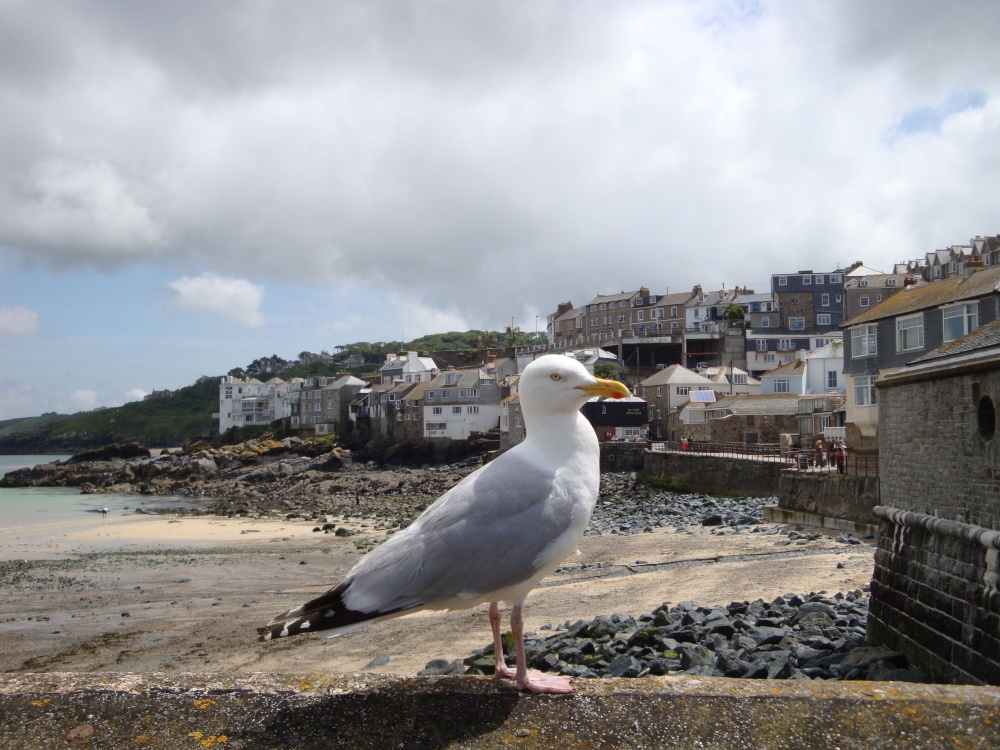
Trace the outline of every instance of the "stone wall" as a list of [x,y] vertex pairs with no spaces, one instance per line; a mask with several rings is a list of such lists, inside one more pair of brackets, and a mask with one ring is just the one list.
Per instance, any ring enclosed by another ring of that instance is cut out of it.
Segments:
[[880,417],[879,434],[880,468],[883,481],[882,504],[957,521],[1000,530],[1000,438],[984,439],[979,433],[977,419],[978,402],[985,396],[1000,408],[1000,371],[913,382],[879,387]]
[[1000,553],[1000,533],[983,528],[881,506],[875,510],[881,519],[867,630],[869,640],[903,653],[936,681],[975,684],[1000,684],[1000,594],[997,589]]
[[602,471],[639,471],[643,470],[648,443],[622,443],[602,442],[600,446],[601,458],[600,462]]
[[872,511],[879,504],[880,482],[878,477],[873,477],[820,473],[787,471],[781,475],[777,492],[780,506],[789,510],[829,516],[869,524],[878,523]]
[[880,529],[868,629],[870,639],[901,651],[935,679],[960,682],[1000,684],[1000,464],[995,405],[1000,403],[1000,361],[978,361],[930,370],[908,369],[887,378],[879,386],[880,416],[879,432],[882,506],[876,509]]
[[682,492],[700,492],[713,495],[737,497],[744,496],[768,497],[776,494],[783,464],[728,457],[719,457],[706,455],[646,452],[642,478],[648,481],[659,482]]

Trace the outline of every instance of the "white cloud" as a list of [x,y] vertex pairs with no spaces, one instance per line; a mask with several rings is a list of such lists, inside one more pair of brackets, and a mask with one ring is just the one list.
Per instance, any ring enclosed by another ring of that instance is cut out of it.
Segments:
[[149,391],[139,388],[134,388],[125,392],[124,394],[126,402],[141,401],[145,396],[149,394]]
[[167,284],[167,296],[170,303],[178,309],[190,312],[207,312],[221,315],[252,327],[261,327],[264,323],[264,317],[260,309],[265,289],[265,286],[255,284],[245,279],[221,276],[212,272],[207,272],[195,277],[183,277]]
[[397,294],[392,296],[390,306],[397,311],[402,328],[397,335],[406,340],[434,332],[465,331],[471,327],[467,319],[453,310],[422,304],[402,295]]
[[[144,259],[290,282],[364,283],[452,321],[500,323],[517,312],[647,284],[657,292],[721,283],[760,286],[779,268],[827,268],[859,258],[878,268],[998,229],[986,186],[1000,179],[995,145],[1000,79],[993,38],[1000,19],[999,3],[867,2],[862,0],[575,3],[527,0],[491,4],[395,2],[301,2],[279,11],[274,4],[195,4],[183,14],[153,16],[123,2],[87,6],[53,0],[53,13],[35,14],[28,3],[4,9],[0,48],[14,51],[0,61],[0,143],[0,253],[30,263],[116,267]],[[259,326],[259,299],[198,300],[183,285],[171,293],[181,309],[217,312]]]
[[97,404],[97,395],[95,391],[91,390],[80,389],[69,394],[68,401],[70,408],[74,411],[86,411],[94,408]]
[[106,161],[70,160],[47,158],[36,163],[19,183],[0,184],[0,233],[12,244],[34,248],[39,253],[61,255],[60,249],[74,247],[75,259],[104,266],[150,254],[163,238],[163,228],[153,219],[137,187],[128,183],[115,166]]
[[0,335],[15,336],[26,336],[34,333],[38,330],[39,318],[37,312],[21,306],[0,307]]
[[42,405],[47,405],[42,393],[30,382],[19,382],[8,379],[0,380],[0,419],[20,418],[38,415],[43,411]]

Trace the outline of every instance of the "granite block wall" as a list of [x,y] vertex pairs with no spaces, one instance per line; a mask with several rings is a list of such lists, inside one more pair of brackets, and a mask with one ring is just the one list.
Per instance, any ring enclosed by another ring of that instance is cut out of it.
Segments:
[[916,377],[889,378],[879,389],[880,413],[879,431],[882,505],[874,509],[880,525],[868,626],[869,639],[901,651],[938,681],[1000,685],[1000,467],[995,417],[1000,397],[1000,367],[980,364],[976,367],[944,369]]

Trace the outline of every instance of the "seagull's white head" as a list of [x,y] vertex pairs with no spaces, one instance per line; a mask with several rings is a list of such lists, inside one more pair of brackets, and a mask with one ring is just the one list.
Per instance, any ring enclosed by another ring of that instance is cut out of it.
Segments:
[[589,373],[584,366],[572,357],[557,354],[543,356],[535,360],[525,368],[519,379],[519,398],[526,419],[530,419],[531,415],[540,413],[577,412],[588,399],[597,396],[604,396],[616,399],[631,396],[629,389],[621,382],[596,378]]

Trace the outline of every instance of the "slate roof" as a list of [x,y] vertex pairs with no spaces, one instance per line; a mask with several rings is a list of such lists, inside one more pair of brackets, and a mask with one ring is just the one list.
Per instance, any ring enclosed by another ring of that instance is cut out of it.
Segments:
[[1000,266],[984,269],[978,269],[965,276],[954,277],[922,286],[910,286],[842,324],[843,329],[866,323],[933,308],[950,303],[981,297],[997,291],[1000,287]]
[[805,363],[797,358],[789,362],[784,364],[763,374],[761,379],[779,376],[784,377],[802,375],[805,368]]
[[618,302],[622,300],[630,300],[634,297],[639,294],[639,290],[629,292],[622,292],[618,294],[605,295],[599,294],[594,298],[588,302],[584,306],[585,309],[591,305],[614,302]]
[[674,306],[680,306],[685,304],[695,294],[691,291],[684,292],[661,295],[655,303],[655,307]]
[[982,326],[963,337],[947,343],[928,353],[918,358],[913,362],[921,362],[973,351],[989,347],[1000,346],[1000,320],[996,320]]
[[734,415],[743,416],[784,415],[794,415],[798,413],[799,396],[795,394],[741,394],[729,396],[717,402],[712,409],[729,409]]
[[680,365],[675,364],[657,372],[639,383],[640,387],[652,387],[671,384],[678,385],[697,385],[710,386],[715,385],[712,381],[693,371]]
[[325,390],[337,390],[346,386],[356,386],[360,387],[366,385],[365,381],[350,375],[344,375],[323,388]]

